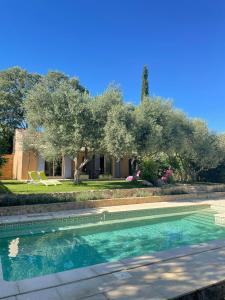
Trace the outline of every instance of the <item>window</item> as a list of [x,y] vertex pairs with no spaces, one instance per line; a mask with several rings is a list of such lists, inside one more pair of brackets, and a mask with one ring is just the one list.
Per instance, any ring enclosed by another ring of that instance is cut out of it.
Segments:
[[45,172],[46,176],[52,176],[50,177],[58,176],[62,176],[62,159],[57,160],[53,161],[48,162],[50,161],[45,161]]

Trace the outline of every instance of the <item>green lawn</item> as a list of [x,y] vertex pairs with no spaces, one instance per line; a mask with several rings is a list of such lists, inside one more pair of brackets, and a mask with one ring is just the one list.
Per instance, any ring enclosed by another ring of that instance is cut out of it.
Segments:
[[63,185],[53,186],[35,185],[13,180],[2,180],[0,183],[0,194],[7,193],[21,194],[40,193],[64,192],[76,192],[93,190],[116,189],[128,189],[141,187],[145,187],[139,182],[133,183],[135,182],[127,182],[124,180],[100,181],[83,181],[81,184],[77,185],[70,181],[65,181],[61,184]]

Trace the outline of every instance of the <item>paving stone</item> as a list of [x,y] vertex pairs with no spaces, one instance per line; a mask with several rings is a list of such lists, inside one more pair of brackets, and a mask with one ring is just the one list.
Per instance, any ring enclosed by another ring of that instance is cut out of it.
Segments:
[[119,280],[126,280],[132,277],[132,276],[129,272],[125,271],[121,271],[117,272],[113,272],[115,273],[111,274]]
[[31,279],[27,279],[18,281],[18,285],[20,293],[30,292],[33,291],[42,289],[47,288],[53,287],[60,284],[60,280],[59,279],[55,274],[50,274],[52,275],[47,275],[33,278]]
[[[214,265],[202,265],[201,269],[200,266],[192,263],[187,265],[177,265],[177,267],[175,263],[172,267],[167,265],[163,266],[159,266],[158,274],[154,277],[149,272],[149,277],[143,276],[140,280],[144,281],[148,280],[154,288],[160,294],[165,297],[171,298],[179,296],[185,294],[190,293],[198,289],[203,288],[210,285],[222,280],[225,279],[225,271],[223,267],[221,267]],[[171,272],[167,272],[168,267],[171,267]]]
[[19,290],[17,284],[15,282],[11,282],[3,281],[1,279],[0,284],[0,299],[6,297],[13,296],[19,293]]
[[52,289],[47,289],[39,291],[23,294],[17,296],[17,300],[62,300],[57,292],[58,291],[54,288],[50,288]]
[[58,277],[61,283],[68,283],[77,281],[94,277],[96,277],[96,273],[89,267],[82,268],[76,269],[75,269],[58,273],[57,272],[57,277]]
[[63,299],[72,300],[76,300],[82,298],[91,296],[95,295],[99,293],[102,293],[111,289],[115,289],[121,281],[118,281],[114,276],[110,275],[104,275],[106,276],[102,276],[90,279],[77,282],[69,284],[66,284],[57,288],[57,290],[62,298]]
[[132,277],[129,282],[130,283],[131,283],[138,284],[136,283],[143,284],[149,284],[153,281],[160,278],[161,272],[159,267],[158,269],[155,265],[153,266],[145,266],[129,270],[128,269],[129,275],[130,273]]
[[193,284],[193,282],[187,282],[189,281],[183,282],[179,282],[175,280],[167,281],[169,280],[164,281],[162,280],[157,283],[158,284],[155,283],[153,284],[155,292],[159,294],[166,299],[171,299],[182,295],[187,294],[196,290],[197,290]]
[[98,264],[91,267],[91,268],[96,274],[100,275],[107,274],[113,272],[122,270],[126,268],[126,267],[122,262],[118,261],[117,262],[105,263]]
[[143,266],[147,264],[155,263],[159,261],[160,261],[160,259],[155,257],[152,255],[141,255],[143,256],[129,258],[125,259],[122,259],[121,262],[128,268],[135,268],[141,266]]
[[186,277],[191,275],[192,278],[195,283],[195,285],[197,288],[201,288],[220,282],[225,280],[225,272],[224,265],[219,264],[217,265],[201,266],[203,267],[198,266],[194,270],[194,266],[193,265],[192,274],[190,268],[186,273]]
[[195,264],[200,264],[202,265],[204,263],[208,265],[209,264],[224,264],[225,262],[225,248],[218,248],[220,249],[215,249],[212,251],[208,251],[203,253],[197,254],[195,254],[189,257],[190,261],[195,262]]
[[120,286],[116,289],[106,292],[107,299],[114,300],[128,300],[126,299],[133,300],[137,300],[135,299],[142,300],[165,300],[168,298],[163,297],[159,292],[149,285],[143,285],[137,284],[139,285],[131,284],[126,284]]
[[2,268],[1,257],[0,258],[0,282],[3,281],[3,272]]

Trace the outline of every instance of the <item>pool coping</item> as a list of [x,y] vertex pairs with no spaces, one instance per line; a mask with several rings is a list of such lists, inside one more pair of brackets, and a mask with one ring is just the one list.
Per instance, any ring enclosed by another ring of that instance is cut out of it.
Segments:
[[159,208],[163,208],[187,206],[203,205],[207,204],[212,205],[210,204],[220,203],[221,201],[225,203],[225,198],[218,200],[192,200],[188,199],[187,201],[167,202],[143,203],[139,204],[123,205],[94,208],[78,209],[57,211],[55,212],[35,213],[20,215],[0,216],[0,225],[12,223],[19,223],[46,220],[51,220],[61,218],[70,218],[78,216],[85,216],[97,214],[100,214],[104,212],[117,212],[137,210],[141,210]]
[[[216,240],[205,243],[195,245],[187,246],[159,252],[152,255],[143,255],[141,256],[123,259],[115,262],[105,263],[99,264],[77,269],[74,269],[53,274],[12,282],[8,282],[4,280],[0,279],[0,299],[13,296],[24,295],[31,292],[35,292],[48,289],[83,281],[94,278],[103,277],[110,274],[115,275],[121,272],[128,272],[133,269],[140,268],[144,266],[156,265],[162,262],[189,256],[210,252],[219,249],[225,248],[225,239],[223,240]],[[189,203],[178,203],[171,205],[171,203],[164,203],[164,207],[194,205],[194,203],[189,201]],[[132,205],[131,209],[133,210],[150,208],[147,205]],[[128,206],[126,204],[126,208],[121,207],[117,209],[114,207],[108,209],[111,211],[119,211],[127,210]],[[27,216],[20,216],[20,221],[16,220],[14,215],[13,217],[15,222],[23,222],[24,218],[27,220]],[[82,214],[93,214],[93,211],[87,210],[82,210]],[[201,204],[215,204],[215,201],[205,201]],[[221,202],[216,201],[217,206],[225,204],[224,200],[219,201]],[[65,217],[65,212],[57,213],[58,217]],[[40,220],[44,216],[32,216],[36,220]],[[50,215],[46,215],[50,218],[56,218],[55,213]],[[6,217],[2,217],[0,219],[3,222],[7,223],[10,221],[1,219]],[[66,211],[66,215],[71,215],[71,212]],[[78,215],[81,213],[77,211],[73,214]],[[200,201],[196,201],[196,206],[200,204]],[[105,206],[101,211],[101,212],[106,210]],[[157,205],[158,208],[163,206]],[[12,218],[7,217],[8,219]],[[30,217],[28,217],[29,221]]]

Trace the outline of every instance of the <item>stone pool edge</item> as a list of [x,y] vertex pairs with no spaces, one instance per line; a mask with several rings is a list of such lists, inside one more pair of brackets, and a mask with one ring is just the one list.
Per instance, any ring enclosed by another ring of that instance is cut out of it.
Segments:
[[[217,240],[206,243],[199,244],[158,252],[153,255],[144,255],[136,257],[124,259],[116,262],[106,263],[81,268],[43,276],[12,282],[8,282],[0,279],[0,299],[21,295],[37,291],[46,290],[50,288],[54,288],[73,283],[103,276],[110,274],[121,272],[125,272],[140,267],[152,265],[169,260],[202,253],[218,249],[225,248],[225,239],[223,240]],[[164,203],[163,207],[180,206],[186,206],[204,204],[215,204],[215,201],[211,201],[196,201],[196,203],[191,202],[183,203]],[[59,218],[66,215],[70,216],[72,212],[66,210],[65,212],[51,213],[43,215],[33,216],[34,220],[43,220],[43,217],[55,218],[57,213]],[[23,222],[24,219],[29,220],[33,217],[22,216],[14,216],[10,217],[0,217],[0,222],[8,223],[10,218],[14,218],[14,222]],[[75,211],[73,215],[86,214],[93,214],[93,210],[87,209],[88,210]],[[144,209],[149,208],[149,204],[132,206],[131,210]],[[125,207],[118,207],[119,211],[121,211],[130,208],[126,205]],[[225,204],[224,200],[216,201],[216,204]],[[105,207],[99,210],[99,213],[107,209]],[[153,205],[155,206],[151,208],[160,207],[163,205]],[[117,211],[115,206],[110,211]]]
[[[199,244],[158,252],[154,255],[146,255],[120,260],[115,262],[105,263],[95,265],[71,270],[43,276],[11,282],[0,280],[0,300],[9,297],[28,294],[26,293],[36,292],[53,288],[56,288],[65,285],[99,277],[122,272],[129,272],[129,270],[152,265],[156,265],[162,262],[166,262],[171,260],[209,252],[215,250],[225,248],[225,239],[223,240],[216,240],[211,242]],[[207,287],[206,285],[201,288]]]
[[[16,215],[0,216],[0,225],[12,223],[19,223],[37,221],[52,220],[62,218],[70,218],[78,216],[86,216],[91,215],[100,214],[104,212],[122,212],[134,210],[141,210],[159,208],[165,208],[176,207],[189,206],[206,205],[210,205],[214,203],[214,201],[206,200],[192,200],[188,199],[188,201],[180,202],[178,199],[178,202],[165,202],[145,203],[126,205],[111,206],[95,208],[78,209],[68,210],[64,210],[52,212],[35,213],[31,213],[20,215]],[[225,197],[224,199],[216,200],[217,205],[221,201],[225,201]]]

